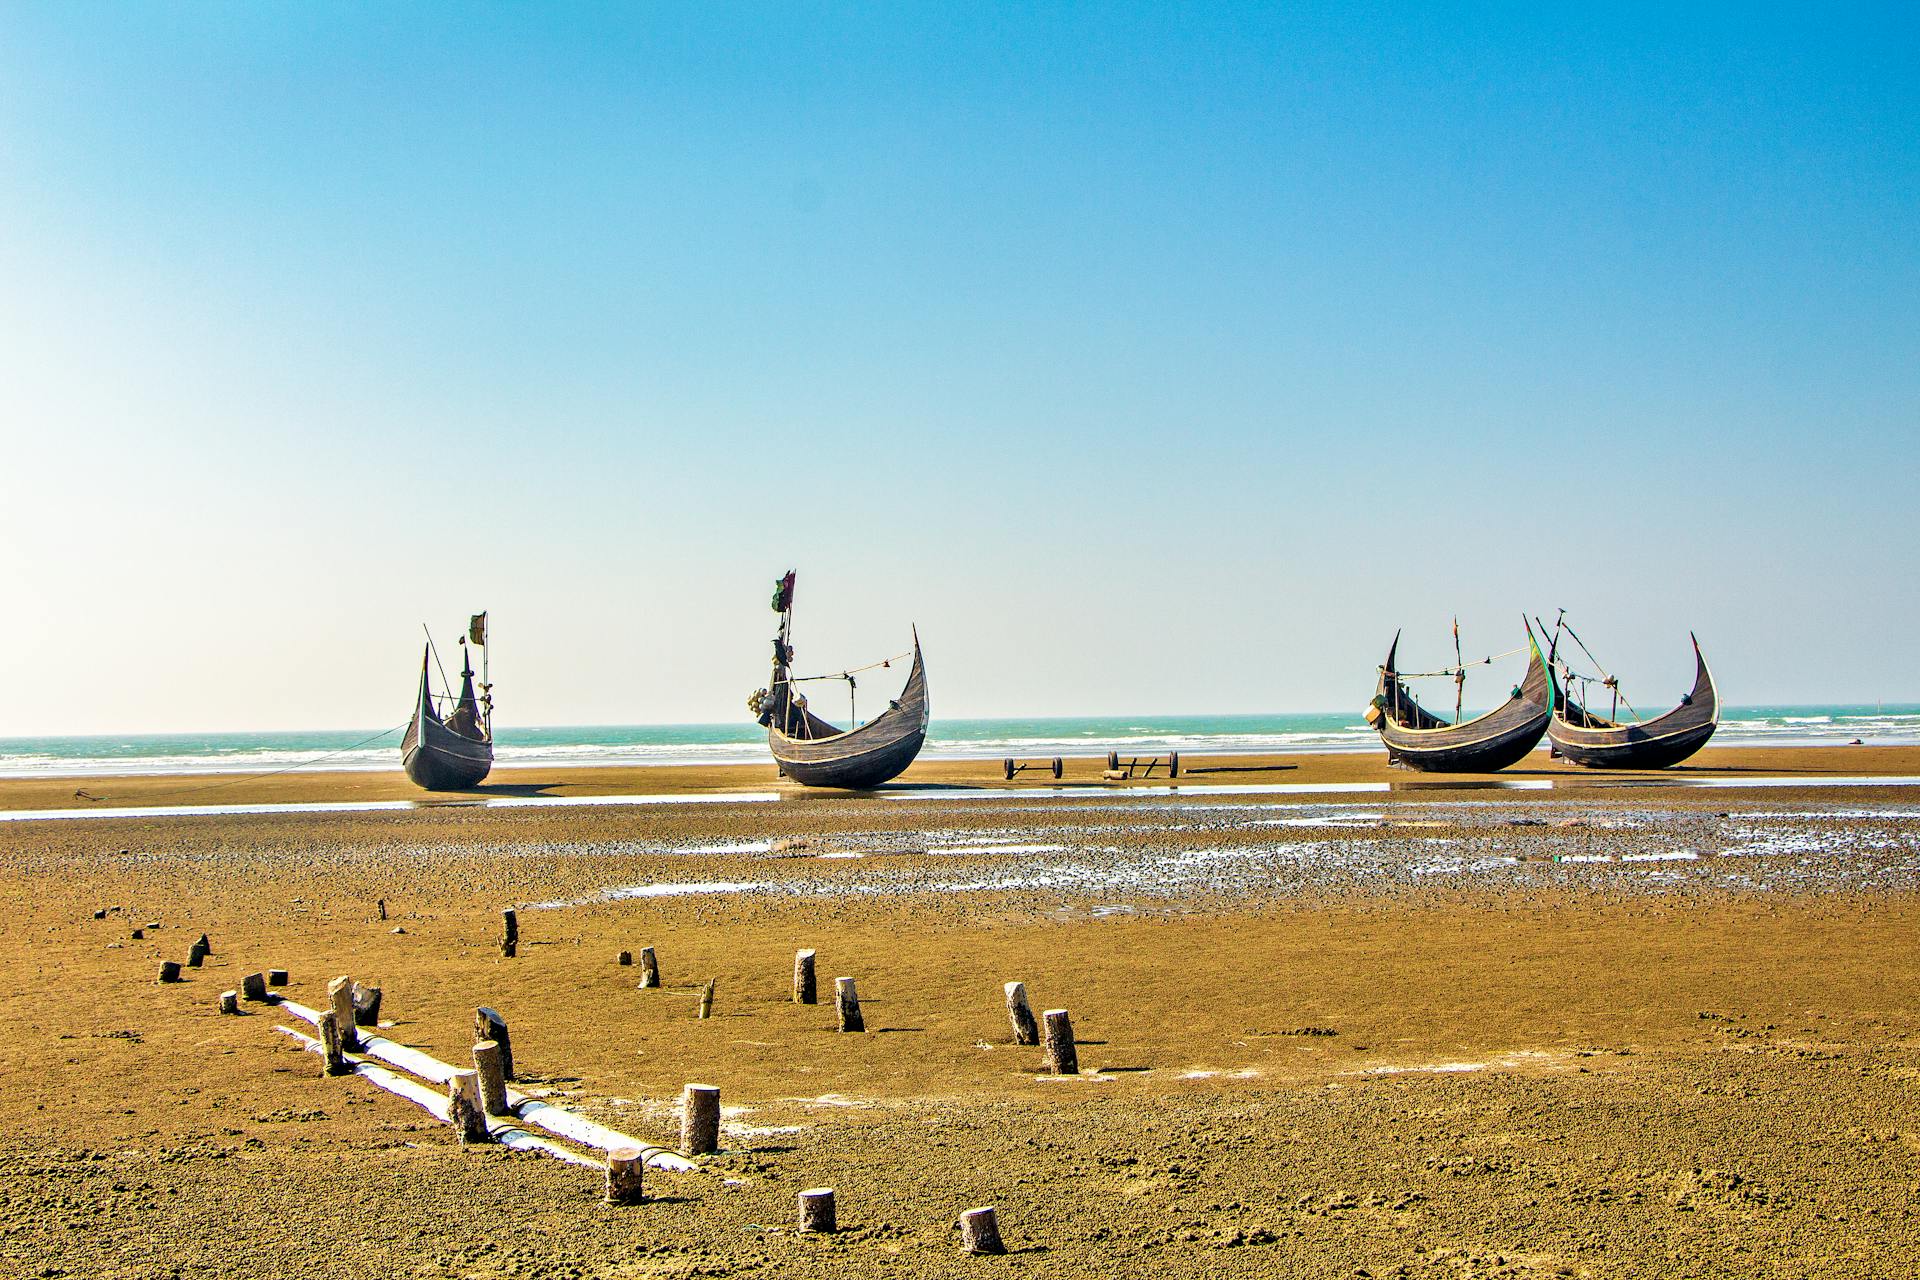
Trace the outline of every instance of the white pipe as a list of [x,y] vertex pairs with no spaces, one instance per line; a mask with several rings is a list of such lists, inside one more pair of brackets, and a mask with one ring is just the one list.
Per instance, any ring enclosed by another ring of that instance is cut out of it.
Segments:
[[[519,1119],[555,1135],[605,1152],[624,1147],[642,1149],[648,1166],[674,1172],[695,1172],[699,1166],[673,1151],[645,1143],[574,1113],[508,1088],[508,1103]],[[360,1030],[361,1053],[395,1066],[436,1084],[445,1085],[457,1068],[421,1051]],[[282,997],[279,1007],[317,1027],[320,1012]]]
[[[383,1089],[416,1104],[443,1122],[449,1120],[449,1101],[446,1096],[414,1080],[376,1065],[358,1054],[347,1054],[346,1058],[352,1066],[354,1074]],[[547,1139],[536,1136],[494,1117],[488,1117],[489,1136],[495,1141],[512,1149],[536,1151],[582,1167],[598,1169],[603,1165]],[[275,1028],[300,1042],[303,1048],[316,1053],[321,1051],[320,1042],[292,1028],[282,1025]]]

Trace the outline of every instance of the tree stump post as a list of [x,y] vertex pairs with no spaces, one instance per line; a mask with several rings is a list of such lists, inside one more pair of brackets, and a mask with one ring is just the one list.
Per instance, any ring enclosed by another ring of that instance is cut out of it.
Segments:
[[717,978],[711,978],[704,984],[697,1006],[697,1019],[705,1020],[711,1017],[712,1013]]
[[1014,981],[1006,983],[1004,987],[1007,1011],[1016,1045],[1031,1046],[1039,1044],[1039,1031],[1023,982]]
[[517,946],[519,935],[517,916],[515,909],[509,908],[502,911],[504,930],[501,948],[504,958],[514,958],[517,953]]
[[176,983],[181,981],[182,966],[180,962],[168,960],[160,962],[158,976],[158,981],[163,984]]
[[619,1147],[609,1151],[606,1172],[605,1199],[608,1204],[619,1205],[637,1204],[644,1201],[643,1180],[645,1164],[644,1150],[636,1147]]
[[689,1083],[683,1089],[682,1151],[688,1157],[717,1151],[720,1120],[720,1091],[717,1086]]
[[462,1147],[486,1142],[489,1135],[485,1113],[480,1100],[477,1073],[471,1070],[455,1070],[448,1081],[449,1097],[449,1121],[458,1133]]
[[472,1053],[481,1103],[485,1114],[492,1116],[506,1116],[511,1114],[504,1075],[502,1071],[500,1046],[495,1041],[483,1040],[473,1045]]
[[377,901],[378,915],[378,920],[385,922],[388,918],[386,900],[382,898]]
[[475,1041],[492,1041],[499,1046],[502,1073],[504,1080],[516,1079],[510,1039],[507,1022],[503,1015],[491,1007],[478,1007],[475,1016]]
[[793,977],[793,1002],[812,1006],[817,1003],[816,963],[816,952],[812,949],[804,949],[796,952]]
[[1004,1254],[1006,1250],[999,1234],[995,1206],[985,1206],[969,1210],[960,1216],[959,1225],[965,1250],[972,1254]]
[[799,1230],[806,1232],[833,1232],[837,1230],[837,1215],[834,1189],[821,1187],[803,1190],[798,1193]]
[[244,975],[242,979],[241,992],[242,998],[249,1002],[264,1003],[268,998],[267,986],[264,974],[256,972]]
[[352,997],[355,1025],[360,1026],[377,1027],[383,996],[381,987],[360,984],[356,982],[353,987]]
[[345,1058],[345,1048],[340,1024],[334,1012],[330,1010],[321,1014],[318,1026],[322,1048],[323,1074],[327,1076],[338,1076],[350,1073],[352,1068]]
[[343,974],[329,981],[327,988],[330,1010],[339,1022],[343,1049],[350,1052],[358,1050],[360,1041],[356,1029],[353,994],[353,979]]
[[640,949],[639,960],[641,973],[638,987],[642,989],[659,988],[661,984],[656,954],[653,947],[645,946]]
[[200,951],[204,958],[213,954],[209,936],[203,932],[195,941],[192,946]]
[[627,950],[620,950],[617,954],[617,958],[616,962],[618,966],[625,967],[632,965],[632,953]]
[[836,978],[836,1004],[838,1016],[838,1031],[843,1032],[864,1032],[864,1021],[857,994],[854,977],[843,976]]
[[228,990],[221,993],[218,999],[218,1009],[221,1014],[239,1014],[239,1003],[238,992],[234,990]]
[[1047,1060],[1054,1075],[1078,1075],[1077,1049],[1068,1011],[1064,1009],[1047,1010],[1044,1015]]
[[285,969],[269,969],[266,974],[267,985],[273,987],[286,987],[289,982],[289,972]]
[[188,967],[200,968],[211,951],[204,934],[191,944],[188,952],[187,963]]

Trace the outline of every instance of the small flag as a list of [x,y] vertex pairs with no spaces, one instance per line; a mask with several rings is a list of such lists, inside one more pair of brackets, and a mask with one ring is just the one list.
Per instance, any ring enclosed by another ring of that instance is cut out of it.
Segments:
[[468,634],[469,639],[473,644],[485,645],[487,641],[487,626],[488,614],[484,612],[482,614],[471,616]]
[[772,599],[772,609],[778,613],[784,613],[791,609],[793,600],[796,572],[790,570],[782,579],[778,580]]

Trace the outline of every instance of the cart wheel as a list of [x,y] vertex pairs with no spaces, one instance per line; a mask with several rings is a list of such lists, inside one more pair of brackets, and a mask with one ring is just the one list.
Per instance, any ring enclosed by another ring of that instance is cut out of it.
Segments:
[[1107,765],[1108,769],[1115,770],[1119,769],[1119,760],[1117,751],[1110,750],[1107,756]]
[[1061,758],[1055,757],[1052,761],[1052,775],[1057,780],[1063,776],[1063,762]]
[[1014,778],[1016,770],[1015,761],[1011,758],[1006,758],[1003,762],[1003,766],[1005,779],[1010,781]]

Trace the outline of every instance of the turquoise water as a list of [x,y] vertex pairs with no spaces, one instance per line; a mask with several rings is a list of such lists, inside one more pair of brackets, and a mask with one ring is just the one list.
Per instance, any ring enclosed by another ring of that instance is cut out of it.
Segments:
[[[1110,749],[1137,754],[1378,750],[1376,737],[1353,714],[1269,714],[1263,715],[934,720],[926,756],[947,758],[1100,754]],[[395,768],[400,730],[377,735],[371,729],[260,733],[167,734],[0,738],[0,776],[49,776],[242,770]],[[669,764],[763,762],[767,759],[763,732],[749,721],[740,724],[540,727],[497,726],[497,761],[503,765]],[[1920,706],[1835,705],[1798,707],[1727,707],[1716,745],[1810,745],[1847,743],[1857,738],[1875,744],[1920,743]]]

